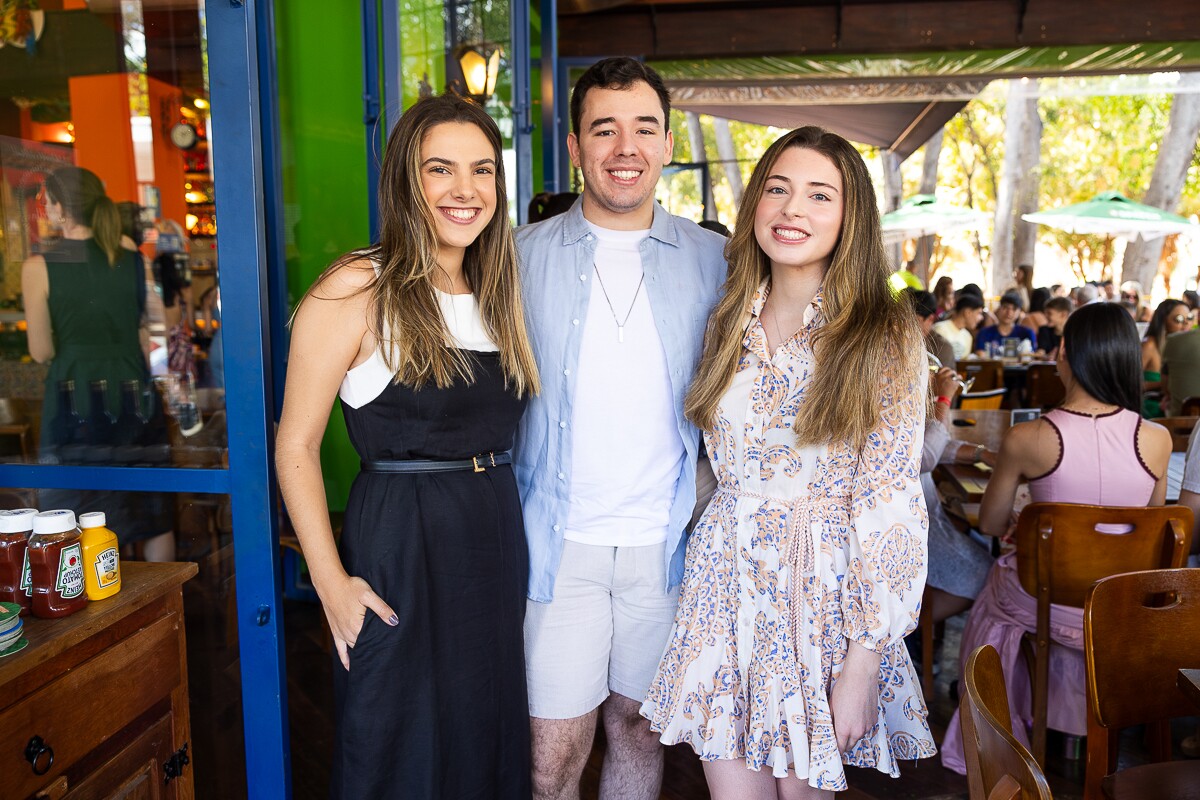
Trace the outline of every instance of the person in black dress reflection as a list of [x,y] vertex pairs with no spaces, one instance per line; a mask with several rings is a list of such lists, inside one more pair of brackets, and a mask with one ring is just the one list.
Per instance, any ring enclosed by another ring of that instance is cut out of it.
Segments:
[[[281,489],[334,638],[336,723],[333,798],[524,798],[530,795],[529,742],[522,632],[528,564],[520,504],[508,451],[526,400],[539,386],[519,293],[515,249],[508,219],[499,130],[487,114],[469,101],[449,96],[422,99],[402,116],[388,142],[379,188],[380,243],[341,257],[320,276],[295,312],[283,412],[275,451]],[[333,397],[340,397],[351,439],[364,464],[350,492],[338,552],[329,519],[318,456]]]

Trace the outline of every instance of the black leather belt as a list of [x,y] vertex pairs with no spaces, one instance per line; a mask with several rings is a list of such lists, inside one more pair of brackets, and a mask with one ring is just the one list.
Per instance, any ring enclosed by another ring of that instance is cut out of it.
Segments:
[[414,473],[471,470],[475,472],[483,472],[491,467],[512,464],[512,451],[483,453],[464,460],[424,460],[420,459],[377,461],[361,461],[361,468],[363,472],[384,473]]

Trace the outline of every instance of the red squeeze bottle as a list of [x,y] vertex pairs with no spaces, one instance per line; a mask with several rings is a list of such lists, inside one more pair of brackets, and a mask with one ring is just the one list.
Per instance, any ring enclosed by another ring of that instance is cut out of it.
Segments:
[[68,509],[40,512],[33,519],[33,534],[29,540],[28,549],[33,589],[32,608],[34,616],[45,618],[65,617],[85,607],[88,602],[85,590],[84,565],[80,540],[81,532],[77,526],[74,513]]
[[33,518],[39,512],[35,509],[0,510],[0,601],[14,603],[20,605],[24,614],[30,610],[32,595],[27,556],[27,544],[33,528]]

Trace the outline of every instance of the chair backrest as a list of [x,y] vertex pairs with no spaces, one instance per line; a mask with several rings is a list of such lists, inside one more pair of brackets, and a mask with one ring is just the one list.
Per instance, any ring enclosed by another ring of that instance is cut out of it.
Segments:
[[[1023,509],[1018,519],[1016,535],[1018,577],[1024,590],[1042,603],[1082,607],[1092,583],[1111,575],[1130,571],[1183,567],[1187,562],[1194,514],[1186,506],[1123,507],[1057,503],[1031,503]],[[1104,532],[1124,528],[1127,532]]]
[[1001,388],[984,391],[974,391],[960,395],[959,409],[1000,409],[1007,389]]
[[1065,387],[1058,373],[1056,363],[1033,363],[1028,366],[1026,381],[1026,405],[1046,409],[1059,405],[1065,397]]
[[1010,411],[999,409],[952,409],[949,413],[947,425],[955,441],[984,445],[990,449],[998,452],[1004,436],[1011,427],[1012,416]]
[[1189,396],[1182,401],[1181,408],[1181,415],[1186,416],[1200,416],[1200,396]]
[[990,645],[982,645],[969,655],[963,676],[965,689],[960,709],[963,744],[971,800],[1014,800],[1018,798],[1049,800],[1052,796],[1043,773],[1030,753],[1012,734],[1008,700],[1003,671],[997,651]]
[[[1111,576],[1094,584],[1087,595],[1084,611],[1084,628],[1088,699],[1095,722],[1106,728],[1119,728],[1190,715],[1195,708],[1177,686],[1178,669],[1200,666],[1200,568],[1143,571]],[[1136,631],[1136,645],[1129,637]]]
[[1192,416],[1178,416],[1176,417],[1166,417],[1153,420],[1153,422],[1163,425],[1171,434],[1173,452],[1187,452],[1188,441],[1200,417]]
[[972,390],[976,392],[988,391],[1004,387],[1004,380],[1003,363],[998,360],[959,360],[956,365],[957,370],[964,379],[973,378],[974,382]]

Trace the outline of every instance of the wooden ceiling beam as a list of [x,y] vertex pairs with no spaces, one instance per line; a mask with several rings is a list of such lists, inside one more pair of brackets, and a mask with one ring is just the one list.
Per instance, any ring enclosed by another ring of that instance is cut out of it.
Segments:
[[559,53],[571,57],[592,57],[619,54],[637,55],[659,60],[711,57],[891,53],[1157,42],[1200,39],[1200,3],[1171,0],[1093,0],[1087,3],[1035,0],[845,0],[839,4],[812,3],[801,5],[764,2],[625,5],[610,10],[581,14],[559,14]]

